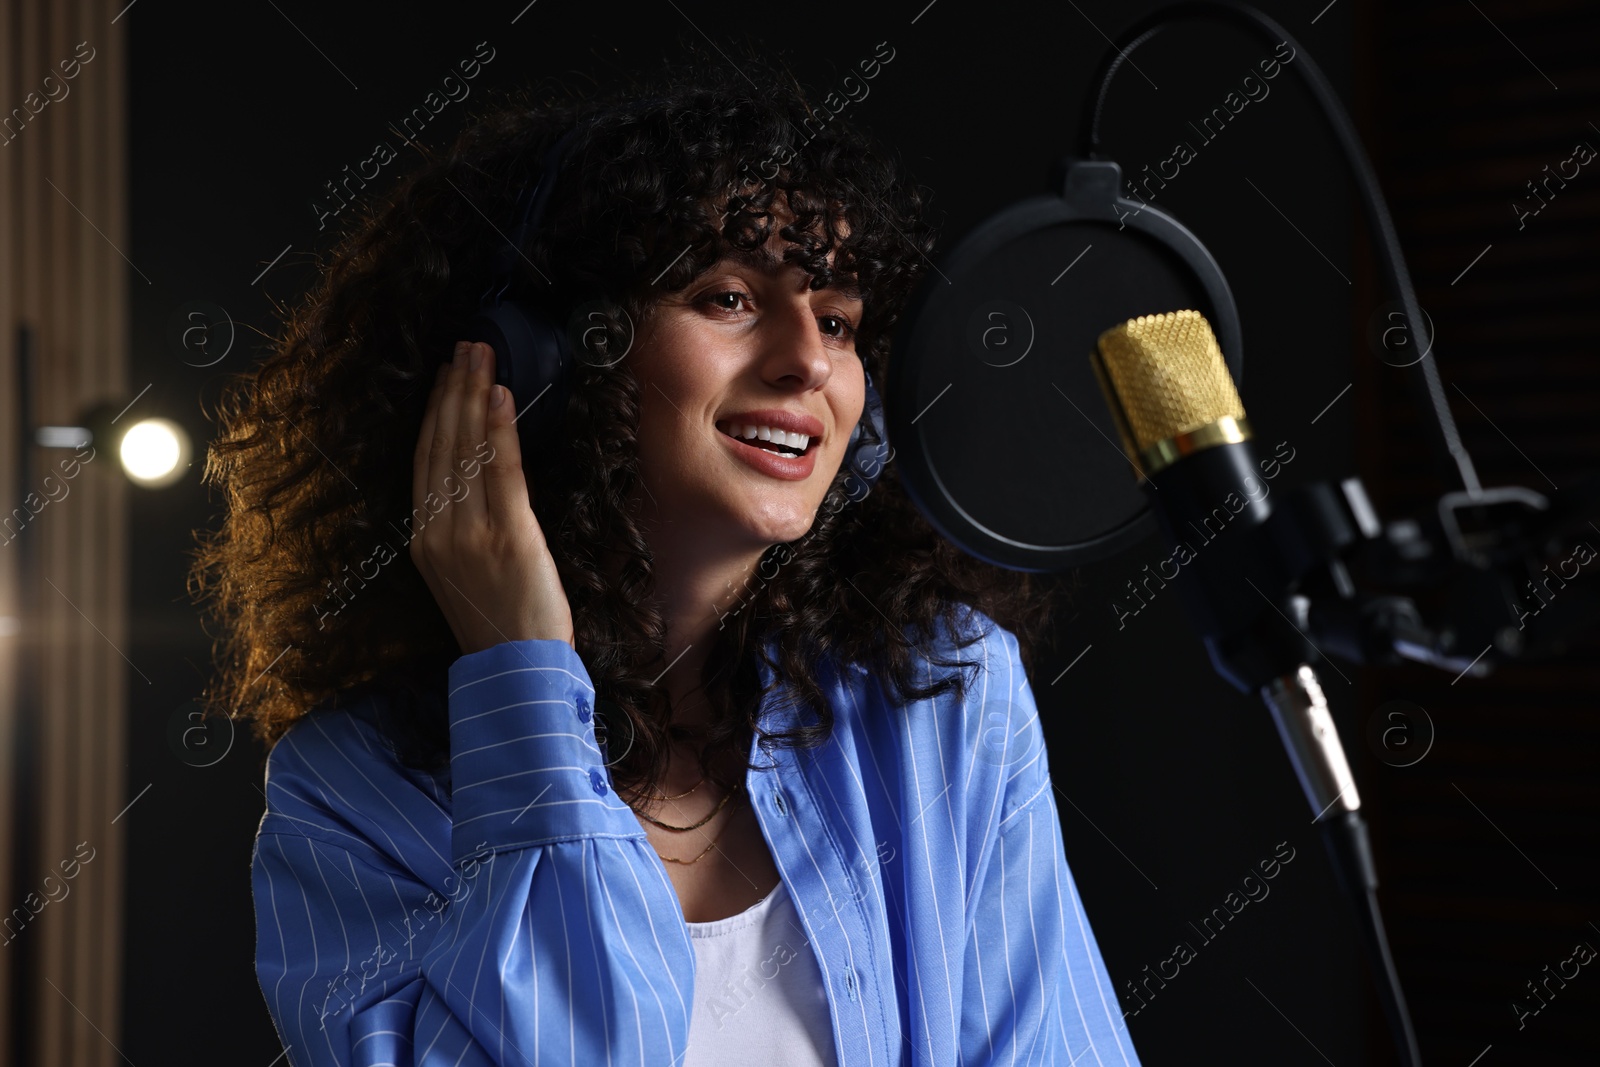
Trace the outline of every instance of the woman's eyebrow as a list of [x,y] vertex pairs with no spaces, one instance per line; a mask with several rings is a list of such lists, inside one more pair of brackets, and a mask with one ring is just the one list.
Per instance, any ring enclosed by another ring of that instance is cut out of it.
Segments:
[[[774,275],[792,269],[800,269],[797,264],[787,263],[768,246],[762,245],[752,249],[729,249],[725,258],[765,273]],[[822,288],[846,299],[862,301],[863,295],[859,284],[852,282],[835,282]]]

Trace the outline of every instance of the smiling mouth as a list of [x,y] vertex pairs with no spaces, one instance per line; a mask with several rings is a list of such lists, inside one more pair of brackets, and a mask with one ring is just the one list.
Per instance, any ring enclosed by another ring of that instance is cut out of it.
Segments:
[[820,441],[820,437],[811,437],[804,450],[798,450],[786,444],[780,444],[755,438],[737,437],[728,432],[728,423],[718,421],[716,428],[718,432],[744,444],[762,449],[781,456],[796,458],[814,452]]

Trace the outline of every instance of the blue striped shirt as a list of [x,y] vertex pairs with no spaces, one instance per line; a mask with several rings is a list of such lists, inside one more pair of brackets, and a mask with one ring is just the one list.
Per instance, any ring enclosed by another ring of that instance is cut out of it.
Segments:
[[[317,708],[290,728],[267,759],[267,802],[252,860],[259,984],[293,1065],[679,1064],[688,1046],[696,961],[677,894],[636,816],[614,792],[593,727],[594,686],[581,659],[565,641],[522,639],[457,658],[447,672],[452,789],[399,763],[377,727],[383,711],[376,696]],[[964,702],[951,695],[896,706],[863,669],[831,670],[819,679],[836,717],[830,739],[818,750],[752,746],[747,793],[822,974],[840,1066],[1028,1064],[1132,1067],[1139,1062],[1066,861],[1036,706],[1012,633],[970,609],[960,625],[984,635],[957,655],[982,663]],[[776,731],[810,720],[772,693],[762,701],[762,727]],[[941,627],[936,654],[947,659],[956,645]],[[774,1049],[752,1059],[778,1063]],[[759,662],[763,687],[773,671]]]

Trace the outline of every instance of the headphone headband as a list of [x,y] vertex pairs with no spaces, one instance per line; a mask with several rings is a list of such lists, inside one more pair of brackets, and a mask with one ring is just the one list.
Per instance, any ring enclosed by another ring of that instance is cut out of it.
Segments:
[[493,263],[492,280],[485,299],[497,303],[509,285],[517,258],[521,255],[529,235],[540,223],[556,182],[557,173],[573,140],[583,127],[579,125],[568,130],[543,154],[535,184],[522,190],[513,213],[518,220],[496,255]]

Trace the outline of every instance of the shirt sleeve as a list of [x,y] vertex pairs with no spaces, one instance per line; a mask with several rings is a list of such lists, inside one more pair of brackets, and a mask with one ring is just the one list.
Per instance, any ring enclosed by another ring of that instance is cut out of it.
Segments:
[[256,843],[252,874],[257,923],[256,970],[272,1017],[293,1065],[501,1065],[547,1063],[670,1064],[680,1061],[688,1041],[694,957],[676,894],[632,812],[615,794],[592,725],[593,687],[579,656],[563,641],[525,640],[504,643],[457,659],[448,672],[452,792],[449,816],[441,820],[436,800],[357,740],[298,722],[268,759],[269,804]]
[[968,931],[960,1041],[962,1064],[1040,1063],[1062,1067],[1137,1067],[1139,1062],[1110,979],[1067,862],[1035,699],[1020,661],[1015,637],[1001,629],[1002,661],[994,679],[1014,695],[1007,702],[985,704],[988,712],[1003,706],[1006,722],[997,721],[980,737],[981,751],[1009,776],[993,849],[972,894],[976,904]]

